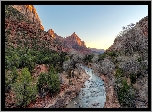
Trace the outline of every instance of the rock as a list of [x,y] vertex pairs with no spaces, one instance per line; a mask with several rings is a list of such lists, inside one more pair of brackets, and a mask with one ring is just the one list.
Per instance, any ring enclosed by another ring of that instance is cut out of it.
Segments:
[[76,93],[74,92],[72,92],[70,96],[71,98],[75,98],[76,97]]
[[74,105],[76,105],[78,103],[74,101]]
[[114,63],[112,62],[107,58],[106,58],[102,61],[101,66],[101,71],[103,74],[107,74],[112,73],[115,67]]
[[86,88],[86,87],[85,83],[82,87],[82,88]]
[[71,101],[69,97],[67,98],[66,99],[64,103],[66,105]]
[[84,41],[80,41],[82,40],[77,36],[75,32],[70,36],[66,37],[67,38],[62,39],[62,43],[66,44],[64,45],[69,45],[67,46],[76,50],[80,50],[78,51],[84,54],[88,54],[91,53],[91,50],[87,48]]
[[91,104],[94,106],[99,106],[99,103],[93,103],[95,104]]
[[55,38],[55,34],[53,30],[51,29],[50,29],[47,31],[51,37]]

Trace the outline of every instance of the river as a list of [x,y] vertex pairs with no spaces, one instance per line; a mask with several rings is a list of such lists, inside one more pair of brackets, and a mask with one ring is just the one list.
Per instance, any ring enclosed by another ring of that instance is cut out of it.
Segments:
[[106,100],[106,94],[103,80],[97,76],[95,75],[93,70],[87,67],[80,64],[79,66],[83,69],[85,70],[85,72],[91,77],[84,83],[85,87],[83,88],[81,88],[79,95],[70,102],[66,107],[67,108],[103,108],[104,106],[104,104]]

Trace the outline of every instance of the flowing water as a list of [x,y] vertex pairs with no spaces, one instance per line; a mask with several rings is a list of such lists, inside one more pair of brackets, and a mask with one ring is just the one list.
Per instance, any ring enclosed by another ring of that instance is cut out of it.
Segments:
[[104,104],[106,100],[106,94],[103,80],[98,77],[99,76],[94,75],[94,71],[91,69],[85,66],[80,65],[81,68],[85,70],[85,71],[90,77],[85,83],[85,88],[81,88],[79,95],[70,102],[66,107],[67,108],[103,108],[104,106]]

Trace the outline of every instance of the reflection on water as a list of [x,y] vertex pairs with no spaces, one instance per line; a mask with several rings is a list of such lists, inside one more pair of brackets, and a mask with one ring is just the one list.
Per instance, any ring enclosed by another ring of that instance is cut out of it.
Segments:
[[67,108],[103,108],[104,106],[104,104],[106,100],[106,95],[105,90],[104,83],[98,76],[94,75],[94,71],[91,69],[87,67],[80,65],[81,68],[85,70],[85,71],[90,77],[85,83],[85,88],[81,88],[79,95],[69,103],[66,107]]

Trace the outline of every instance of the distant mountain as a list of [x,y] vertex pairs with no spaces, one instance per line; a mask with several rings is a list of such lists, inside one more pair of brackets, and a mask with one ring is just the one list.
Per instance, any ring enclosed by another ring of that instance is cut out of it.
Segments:
[[89,48],[92,52],[93,53],[101,54],[105,52],[105,50],[103,49]]
[[66,46],[67,45],[71,48],[76,50],[84,54],[92,53],[91,52],[91,50],[86,47],[85,42],[80,39],[79,36],[77,36],[75,32],[72,34],[73,35],[67,37],[63,39],[63,42]]
[[52,29],[50,29],[47,31],[54,39],[54,43],[57,44],[58,44],[64,47],[69,49],[73,49],[80,52],[84,54],[88,54],[93,52],[92,51],[86,47],[85,42],[81,40],[79,36],[74,32],[72,35],[65,38],[56,34]]

